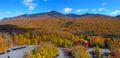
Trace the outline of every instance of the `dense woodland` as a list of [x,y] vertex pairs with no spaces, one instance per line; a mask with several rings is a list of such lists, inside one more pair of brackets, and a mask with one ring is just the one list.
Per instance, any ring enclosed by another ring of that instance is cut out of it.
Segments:
[[[29,57],[36,58],[52,58],[59,54],[59,51],[57,47],[62,47],[69,48],[73,47],[72,54],[75,58],[91,58],[91,57],[87,52],[84,46],[84,41],[87,40],[89,44],[89,48],[93,48],[94,46],[95,53],[98,54],[99,58],[103,58],[102,57],[99,52],[99,49],[102,48],[106,48],[111,50],[111,53],[115,53],[113,54],[118,56],[115,56],[115,58],[119,58],[120,50],[120,19],[116,18],[108,17],[83,17],[81,18],[72,19],[66,18],[22,18],[7,20],[0,21],[0,52],[4,51],[13,46],[33,45],[39,45],[40,47],[36,49],[35,48],[31,54],[29,51],[28,51],[27,55],[26,53],[26,58],[31,58]],[[49,53],[45,52],[48,51],[49,51]],[[114,56],[110,56],[111,58]],[[53,52],[56,51],[58,52]],[[43,45],[44,44],[46,45]]]

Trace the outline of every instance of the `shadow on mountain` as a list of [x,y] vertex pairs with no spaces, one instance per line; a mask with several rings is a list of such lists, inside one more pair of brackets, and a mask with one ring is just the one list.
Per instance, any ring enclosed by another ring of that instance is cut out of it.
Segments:
[[0,25],[0,32],[7,32],[11,33],[12,32],[19,33],[27,31],[27,29],[20,28],[15,25],[12,25],[9,24],[5,25]]

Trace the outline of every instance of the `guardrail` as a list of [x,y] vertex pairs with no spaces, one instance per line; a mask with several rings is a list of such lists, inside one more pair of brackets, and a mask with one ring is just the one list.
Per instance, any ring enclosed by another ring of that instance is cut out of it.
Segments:
[[24,56],[25,54],[26,56],[26,52],[31,51],[35,48],[38,48],[38,45],[26,45],[24,46],[18,46],[10,48],[2,52],[0,52],[1,54],[0,53],[0,58],[23,58]]
[[27,47],[19,47],[17,48],[13,48],[12,51],[22,49]]
[[5,53],[5,52],[1,52],[0,55],[6,54]]
[[6,53],[13,52],[11,51],[19,50],[27,47],[25,46],[17,46],[12,48],[11,48],[5,51],[0,52],[0,55],[4,55]]

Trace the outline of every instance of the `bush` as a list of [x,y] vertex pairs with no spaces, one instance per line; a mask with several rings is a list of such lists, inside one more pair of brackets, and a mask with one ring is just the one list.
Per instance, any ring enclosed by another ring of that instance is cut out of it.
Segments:
[[86,52],[88,51],[84,48],[86,47],[80,46],[75,46],[73,50],[72,51],[73,56],[76,58],[93,58]]

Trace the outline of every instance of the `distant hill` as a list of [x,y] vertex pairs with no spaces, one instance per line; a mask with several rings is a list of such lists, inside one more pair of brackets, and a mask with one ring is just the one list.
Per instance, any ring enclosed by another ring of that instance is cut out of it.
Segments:
[[[88,13],[80,15],[74,14],[70,13],[72,14],[63,14],[59,12],[55,11],[49,11],[51,12],[46,12],[34,14],[25,14],[18,16],[9,18],[5,18],[1,20],[15,19],[26,18],[24,19],[34,18],[38,18],[42,17],[40,18],[45,17],[58,18],[75,18],[88,17],[112,17],[110,16],[99,14],[92,14]],[[120,16],[116,16],[119,17],[120,17]]]
[[15,19],[22,18],[36,18],[40,17],[38,18],[43,17],[51,17],[56,18],[58,17],[61,18],[59,17],[63,18],[68,17],[66,15],[55,11],[52,11],[48,12],[41,13],[33,14],[24,14],[16,17],[8,18],[1,19],[3,20],[14,19],[17,18]]
[[65,15],[71,18],[77,18],[82,16],[80,15],[74,14],[70,13],[72,14],[67,14]]
[[115,17],[120,18],[120,15],[117,15],[119,16],[117,16]]

